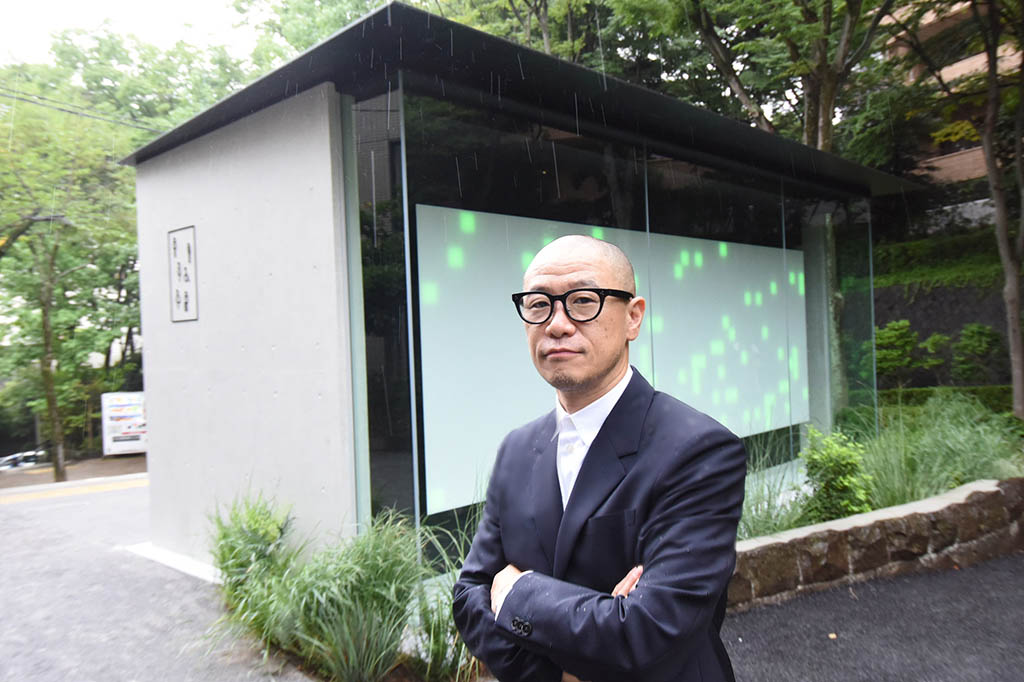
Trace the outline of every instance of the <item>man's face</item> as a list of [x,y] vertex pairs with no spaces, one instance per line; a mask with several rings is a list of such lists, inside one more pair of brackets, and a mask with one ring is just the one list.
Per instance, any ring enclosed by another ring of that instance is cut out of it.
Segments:
[[[525,324],[531,356],[538,371],[544,379],[558,390],[563,406],[570,412],[585,406],[608,391],[624,374],[629,363],[627,343],[638,336],[645,308],[645,301],[637,296],[629,301],[608,296],[597,318],[588,322],[576,322],[567,317],[562,303],[555,303],[552,317],[543,324]],[[581,240],[564,239],[551,244],[539,253],[524,277],[524,290],[545,292],[557,295],[571,289],[589,287],[633,290],[633,283],[624,281],[622,270],[610,263],[604,250],[598,245]]]

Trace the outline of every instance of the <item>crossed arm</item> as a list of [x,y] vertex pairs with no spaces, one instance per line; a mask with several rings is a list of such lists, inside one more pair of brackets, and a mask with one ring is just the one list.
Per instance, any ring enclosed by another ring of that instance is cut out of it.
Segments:
[[[511,564],[509,564],[495,576],[491,586],[491,609],[496,617],[505,597],[516,581],[524,573]],[[643,572],[643,565],[637,565],[630,570],[614,588],[611,593],[612,597],[622,596],[624,598],[634,591]],[[567,672],[562,671],[562,682],[582,682],[578,678]]]

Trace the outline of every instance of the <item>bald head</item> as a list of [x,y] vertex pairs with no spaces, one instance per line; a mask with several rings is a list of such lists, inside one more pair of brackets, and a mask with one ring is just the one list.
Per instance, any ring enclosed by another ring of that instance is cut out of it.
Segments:
[[635,294],[635,275],[633,267],[626,254],[618,247],[608,242],[585,235],[568,235],[550,242],[537,253],[524,275],[524,283],[538,272],[550,266],[578,262],[599,266],[610,275],[613,281],[601,284],[601,286],[621,289]]

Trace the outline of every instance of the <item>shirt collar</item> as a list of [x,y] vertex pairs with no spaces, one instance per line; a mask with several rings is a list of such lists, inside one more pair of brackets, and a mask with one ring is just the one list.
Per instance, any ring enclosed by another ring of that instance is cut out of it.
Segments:
[[632,367],[628,367],[627,371],[620,381],[602,396],[590,404],[571,414],[567,413],[556,396],[555,414],[557,427],[554,436],[556,437],[562,429],[567,418],[571,423],[588,449],[612,410],[625,391],[633,375]]

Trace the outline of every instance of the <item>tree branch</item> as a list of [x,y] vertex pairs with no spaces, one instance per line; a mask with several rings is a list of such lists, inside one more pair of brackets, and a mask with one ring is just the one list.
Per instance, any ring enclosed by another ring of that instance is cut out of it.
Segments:
[[868,28],[860,45],[848,56],[844,65],[844,73],[847,73],[862,59],[873,43],[881,24],[882,19],[890,13],[894,0],[884,0],[883,4],[877,10]]

